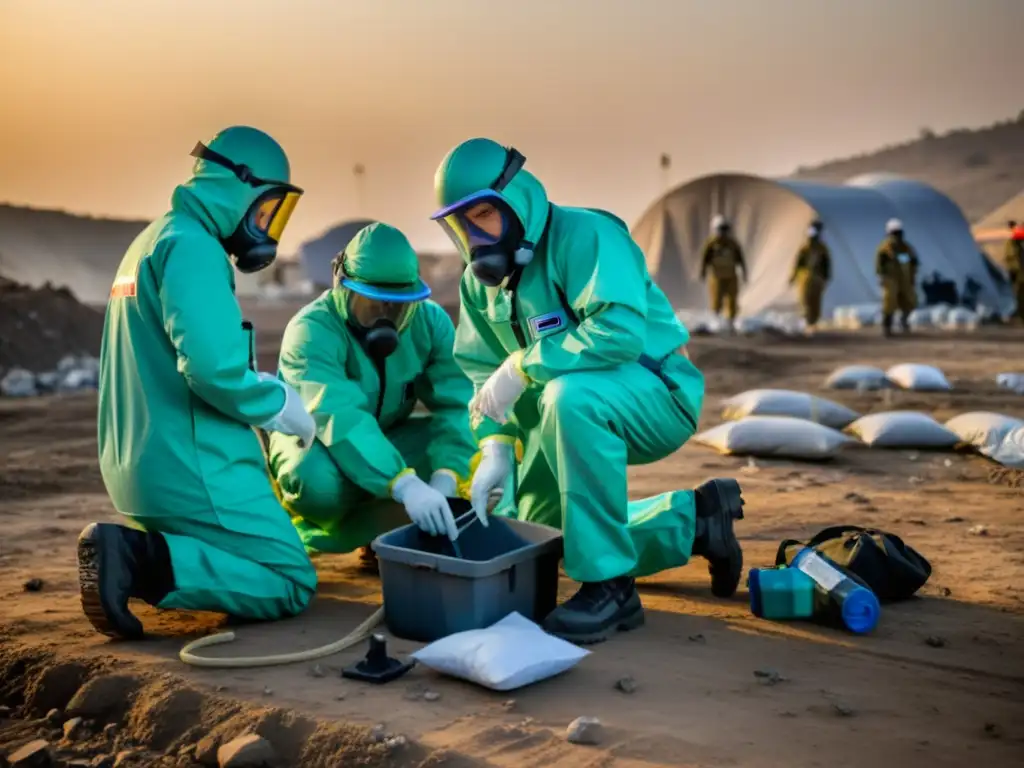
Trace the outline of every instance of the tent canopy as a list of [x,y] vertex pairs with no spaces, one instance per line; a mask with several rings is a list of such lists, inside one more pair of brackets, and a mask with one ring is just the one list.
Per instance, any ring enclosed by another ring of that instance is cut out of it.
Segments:
[[1008,221],[1015,221],[1018,226],[1024,224],[1024,190],[979,221],[973,228],[973,236],[985,253],[997,263],[1002,263],[1005,243],[1009,236]]
[[888,175],[858,177],[841,186],[783,179],[775,180],[743,174],[718,174],[702,177],[676,188],[655,202],[632,228],[633,236],[645,253],[652,276],[677,308],[707,309],[707,291],[700,281],[701,247],[709,235],[710,219],[720,213],[732,223],[734,233],[744,248],[750,282],[741,288],[740,305],[745,316],[771,310],[790,311],[797,309],[797,295],[788,282],[792,265],[810,222],[817,217],[824,222],[824,239],[833,255],[833,278],[822,303],[826,313],[839,306],[880,301],[880,292],[874,270],[875,253],[885,234],[885,221],[894,217],[904,221],[907,238],[920,254],[922,280],[937,272],[963,289],[969,277],[980,285],[978,301],[1005,311],[1013,302],[1007,287],[975,247],[970,228],[957,206],[948,197],[921,183]]
[[330,263],[342,251],[359,231],[374,222],[370,220],[357,219],[342,223],[329,229],[319,236],[303,243],[298,252],[298,257],[306,276],[317,288],[324,289],[333,285],[333,276]]

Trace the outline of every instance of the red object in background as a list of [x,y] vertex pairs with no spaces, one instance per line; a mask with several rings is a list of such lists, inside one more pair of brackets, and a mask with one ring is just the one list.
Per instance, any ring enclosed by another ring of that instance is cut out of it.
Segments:
[[1024,225],[1019,225],[1012,231],[1012,239],[1017,240],[1024,240]]

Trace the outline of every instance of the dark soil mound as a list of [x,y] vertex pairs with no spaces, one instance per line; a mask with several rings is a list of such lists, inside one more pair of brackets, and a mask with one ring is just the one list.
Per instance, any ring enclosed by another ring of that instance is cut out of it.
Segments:
[[13,368],[24,368],[36,373],[51,370],[67,355],[99,355],[104,317],[102,313],[81,303],[65,288],[54,288],[50,283],[41,288],[32,288],[0,276],[0,375]]

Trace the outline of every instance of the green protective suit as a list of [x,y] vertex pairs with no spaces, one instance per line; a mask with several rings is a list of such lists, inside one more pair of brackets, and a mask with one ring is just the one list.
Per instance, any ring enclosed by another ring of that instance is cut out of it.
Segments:
[[[148,226],[131,245],[119,267],[107,309],[102,343],[98,419],[99,460],[103,479],[115,508],[142,529],[164,534],[169,548],[176,587],[158,607],[223,612],[246,619],[275,619],[300,613],[317,590],[316,572],[271,485],[254,425],[266,423],[284,407],[285,394],[277,383],[261,380],[248,366],[250,343],[234,293],[234,270],[220,241],[232,232],[262,188],[250,188],[224,169],[199,159],[192,179],[174,191],[170,212]],[[241,127],[224,130],[207,145],[263,178],[287,181],[291,170],[284,152],[272,138],[254,129]]]
[[[538,244],[533,259],[523,270],[513,307],[508,290],[483,286],[468,269],[461,282],[461,310],[454,356],[478,389],[509,355],[523,349],[521,366],[531,382],[505,426],[485,419],[477,431],[478,439],[522,440],[524,454],[514,482],[517,517],[563,529],[566,573],[580,582],[596,582],[624,575],[643,576],[688,562],[695,530],[694,492],[685,489],[630,503],[627,491],[627,466],[655,462],[675,452],[694,434],[704,395],[704,377],[679,351],[689,339],[662,291],[652,282],[642,253],[620,220],[605,213],[550,204],[543,186],[529,171],[520,170],[501,194],[523,223],[526,240]],[[444,207],[490,185],[503,169],[506,151],[493,141],[478,139],[461,144],[443,161],[435,180],[438,203]],[[664,363],[661,378],[638,362],[642,354]]]
[[[348,325],[348,290],[340,285],[311,302],[288,325],[281,345],[279,375],[300,393],[317,422],[318,439],[307,453],[295,438],[275,433],[270,439],[270,465],[286,506],[292,514],[307,550],[344,554],[370,542],[375,536],[409,522],[403,507],[390,499],[391,483],[410,468],[427,482],[435,471],[448,470],[460,481],[469,476],[469,463],[477,448],[469,425],[467,406],[473,387],[453,358],[454,326],[446,312],[432,300],[420,303],[399,336],[399,345],[380,372]],[[346,249],[346,273],[370,284],[407,284],[419,279],[418,258],[403,234],[388,225],[374,224],[360,231]],[[428,408],[430,414],[412,414],[418,403]]]

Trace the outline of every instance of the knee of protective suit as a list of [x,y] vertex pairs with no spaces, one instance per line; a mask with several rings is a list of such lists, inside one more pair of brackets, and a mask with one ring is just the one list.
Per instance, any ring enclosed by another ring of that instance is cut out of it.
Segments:
[[279,477],[279,483],[289,498],[289,507],[301,514],[305,510],[322,510],[331,509],[336,510],[340,507],[342,496],[342,485],[345,481],[333,463],[326,457],[320,457],[311,450],[304,460],[290,472]]
[[558,377],[545,385],[538,402],[539,410],[543,416],[562,420],[596,416],[596,409],[604,399],[599,388],[599,378],[587,373],[572,373]]
[[307,609],[315,596],[317,583],[315,567],[310,562],[310,567],[313,573],[312,582],[312,587],[294,582],[290,585],[281,610],[283,618],[299,615]]

